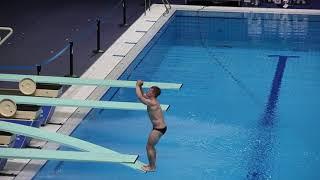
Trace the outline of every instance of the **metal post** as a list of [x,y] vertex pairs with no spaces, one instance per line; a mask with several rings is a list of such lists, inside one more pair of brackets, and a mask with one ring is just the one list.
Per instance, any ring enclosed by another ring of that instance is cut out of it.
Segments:
[[100,39],[101,31],[100,26],[101,22],[100,19],[97,19],[97,49],[93,51],[95,54],[101,53],[105,52],[104,51],[100,49]]
[[146,15],[146,11],[148,10],[151,11],[151,0],[145,0],[145,10],[144,15]]
[[69,56],[70,54],[69,59],[69,75],[72,76],[73,76],[73,42],[69,42]]
[[122,0],[123,14],[123,24],[120,24],[121,27],[125,27],[129,25],[127,24],[126,19],[126,0]]
[[36,63],[37,75],[41,75],[40,74],[42,68],[41,65],[37,64]]
[[69,75],[66,76],[70,77],[77,77],[74,73],[74,69],[73,54],[73,42],[71,42],[73,41],[69,42]]
[[147,7],[147,0],[143,1],[145,2],[144,6],[145,4],[145,10],[144,15],[146,15]]

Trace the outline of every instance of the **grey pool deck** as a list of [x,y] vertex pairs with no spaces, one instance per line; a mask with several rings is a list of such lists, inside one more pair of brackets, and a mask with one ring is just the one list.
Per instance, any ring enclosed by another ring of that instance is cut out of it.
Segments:
[[[121,35],[101,57],[83,73],[81,77],[86,78],[113,79],[117,79],[149,41],[176,10],[197,10],[206,11],[233,12],[276,13],[299,14],[309,14],[320,15],[320,10],[304,10],[282,9],[250,8],[222,7],[209,7],[195,6],[173,5],[173,9],[165,17],[163,14],[165,10],[163,5],[159,4],[154,4],[151,8],[151,12],[147,11],[146,15],[142,14],[138,20],[133,25],[129,27],[125,33]],[[49,125],[40,128],[53,132],[53,131],[68,135],[72,133],[72,132],[91,109],[88,108],[57,107],[52,117]],[[18,160],[14,159],[9,161],[3,173],[16,175],[16,177],[1,177],[0,179],[14,179],[18,180],[25,179],[32,179],[46,161],[32,160]],[[87,86],[71,86],[62,96],[62,98],[67,98],[96,100],[100,99],[107,89]],[[36,140],[32,140],[31,146],[44,148],[45,149],[55,149],[59,148],[59,145]]]
[[[160,20],[165,10],[164,6],[156,4],[152,6],[151,11],[148,11],[146,15],[143,14],[133,25],[129,27],[127,31],[115,41],[109,49],[87,70],[84,73],[81,77],[90,79],[117,79],[143,48],[145,45],[162,26],[171,14],[168,15]],[[57,107],[51,119],[50,124],[40,127],[52,132],[57,132],[68,135],[72,133],[72,132],[91,109],[87,108]],[[3,173],[8,174],[16,175],[16,177],[8,177],[5,179],[31,179],[45,163],[47,161],[41,160],[20,160],[14,159],[8,161],[8,162]],[[61,98],[84,99],[96,100],[100,99],[107,89],[87,86],[71,86],[62,96]],[[39,147],[50,150],[59,148],[58,144],[43,142],[45,141],[32,140],[30,146]]]

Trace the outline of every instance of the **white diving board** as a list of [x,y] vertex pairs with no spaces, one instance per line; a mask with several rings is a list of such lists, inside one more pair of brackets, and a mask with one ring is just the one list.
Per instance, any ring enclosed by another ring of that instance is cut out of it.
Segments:
[[[47,83],[51,84],[70,85],[77,85],[98,86],[119,87],[130,88],[135,88],[136,86],[136,81],[114,80],[103,80],[93,79],[75,78],[65,77],[43,76],[27,75],[11,74],[0,74],[0,81],[20,82],[22,80],[27,78],[32,80],[37,83]],[[172,89],[179,90],[182,86],[182,84],[171,83],[149,82],[144,82],[143,87],[145,88],[149,88],[152,86],[157,86],[162,89]]]
[[35,149],[31,149],[5,148],[1,148],[0,151],[0,158],[13,159],[26,159],[47,160],[70,161],[74,161],[95,162],[99,162],[126,163],[133,163],[137,160],[138,156],[139,155],[128,155],[122,154],[106,153],[88,152],[66,151],[45,150]]
[[[126,102],[104,101],[82,100],[71,99],[51,98],[38,97],[26,96],[1,95],[0,95],[0,101],[8,99],[13,101],[17,104],[26,104],[44,106],[60,106],[79,107],[92,108],[109,109],[130,110],[147,110],[147,106],[141,103]],[[164,111],[168,110],[169,106],[170,105],[161,105],[162,110]]]
[[[114,151],[95,144],[88,142],[75,138],[61,134],[57,133],[49,132],[36,128],[7,122],[1,121],[0,122],[0,131],[11,132],[9,133],[21,135],[37,139],[53,142],[57,143],[76,149],[80,150],[94,153],[111,154],[119,155],[120,153]],[[144,172],[146,172],[142,170],[142,165],[146,165],[138,160],[133,163],[120,163],[122,164],[132,168],[136,170],[139,170]]]

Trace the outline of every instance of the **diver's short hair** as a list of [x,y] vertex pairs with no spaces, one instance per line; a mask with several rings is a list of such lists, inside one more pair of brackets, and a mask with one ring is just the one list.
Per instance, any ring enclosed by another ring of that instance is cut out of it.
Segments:
[[161,89],[160,88],[156,86],[155,86],[150,87],[154,90],[156,98],[157,97],[161,94]]

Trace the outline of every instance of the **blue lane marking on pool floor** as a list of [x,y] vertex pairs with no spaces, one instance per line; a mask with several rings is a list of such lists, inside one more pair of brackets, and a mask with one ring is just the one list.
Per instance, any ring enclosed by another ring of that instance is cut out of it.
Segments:
[[270,154],[272,153],[274,141],[275,138],[273,132],[272,132],[276,115],[275,112],[277,108],[277,104],[279,99],[279,95],[281,87],[281,84],[283,77],[286,65],[288,58],[300,58],[297,56],[289,56],[275,55],[271,55],[267,57],[278,57],[278,61],[276,69],[272,83],[272,85],[266,106],[265,111],[259,123],[258,135],[257,140],[254,146],[254,154],[249,165],[249,171],[246,179],[255,180],[266,179],[271,178],[271,174],[272,168],[271,162],[269,160]]

